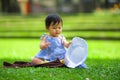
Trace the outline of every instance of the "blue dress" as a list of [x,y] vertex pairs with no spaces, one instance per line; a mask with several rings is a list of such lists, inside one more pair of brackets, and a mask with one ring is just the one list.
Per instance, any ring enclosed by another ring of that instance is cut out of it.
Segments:
[[55,37],[52,37],[48,35],[44,34],[45,35],[42,35],[41,39],[44,37],[46,37],[46,41],[51,43],[50,44],[46,49],[44,49],[39,51],[39,53],[34,57],[36,58],[40,58],[44,59],[48,61],[54,61],[57,57],[59,60],[64,59],[66,52],[66,51],[63,44],[64,38],[64,36],[60,36],[59,38]]

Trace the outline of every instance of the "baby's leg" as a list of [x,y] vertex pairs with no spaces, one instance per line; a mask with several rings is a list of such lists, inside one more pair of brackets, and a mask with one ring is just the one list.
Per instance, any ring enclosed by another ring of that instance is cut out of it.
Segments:
[[41,63],[45,60],[44,59],[38,58],[33,58],[32,62],[35,64],[43,64]]

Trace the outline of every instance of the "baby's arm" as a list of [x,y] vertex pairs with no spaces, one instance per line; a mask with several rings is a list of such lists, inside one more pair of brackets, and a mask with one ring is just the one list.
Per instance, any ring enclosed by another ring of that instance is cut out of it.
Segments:
[[40,49],[44,49],[48,47],[50,44],[50,42],[46,42],[46,37],[43,37],[43,38],[40,45]]
[[69,47],[72,42],[70,41],[69,43],[64,37],[63,42],[64,45],[67,49]]

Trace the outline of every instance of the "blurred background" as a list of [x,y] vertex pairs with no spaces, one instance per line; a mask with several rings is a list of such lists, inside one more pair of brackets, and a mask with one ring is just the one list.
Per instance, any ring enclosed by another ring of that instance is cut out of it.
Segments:
[[0,38],[38,38],[44,33],[46,33],[44,25],[44,20],[47,15],[47,14],[54,13],[58,13],[63,19],[64,24],[63,27],[63,34],[69,39],[70,39],[75,36],[79,36],[84,38],[87,39],[97,39],[120,40],[120,32],[119,34],[120,28],[120,0],[0,0]]
[[0,11],[3,13],[15,13],[19,14],[20,13],[24,15],[33,14],[45,13],[52,12],[68,13],[82,13],[80,12],[88,13],[92,12],[96,10],[100,10],[107,9],[111,10],[115,9],[113,10],[118,10],[120,6],[120,0],[0,0]]
[[68,13],[79,13],[81,12],[88,13],[92,12],[96,10],[100,10],[107,9],[111,10],[115,9],[113,10],[118,10],[120,7],[120,0],[0,0],[0,11],[3,13],[18,13],[18,14],[20,13],[24,15],[33,14],[37,14],[44,13],[53,12]]
[[[28,79],[28,76],[22,77],[18,75],[16,75],[16,73],[10,73],[12,72],[17,72],[16,71],[8,69],[8,71],[4,70],[1,66],[3,66],[3,62],[6,61],[13,62],[17,60],[31,61],[32,58],[39,52],[40,36],[45,33],[47,33],[46,29],[45,28],[45,19],[48,14],[52,13],[56,13],[60,15],[62,17],[63,21],[63,31],[62,33],[67,39],[69,42],[73,37],[77,36],[83,38],[87,41],[88,45],[88,58],[86,62],[89,68],[87,71],[82,70],[84,72],[78,71],[69,71],[72,76],[77,79],[76,74],[79,78],[83,79],[87,78],[87,77],[94,80],[98,80],[102,79],[107,80],[119,80],[120,78],[119,74],[120,72],[120,18],[120,0],[0,0],[0,70],[1,74],[4,78],[0,78],[3,79],[9,79],[10,77],[10,80],[13,78],[12,76],[20,78],[18,80],[22,78],[24,79]],[[27,72],[29,73],[25,73],[25,75],[32,72],[30,67],[30,70],[26,69],[28,71],[21,72],[21,68],[17,73],[21,73]],[[47,75],[45,75],[43,73],[43,77],[47,76],[48,77],[53,77],[49,71]],[[35,77],[33,74],[32,77],[36,79],[36,74],[35,72]],[[86,77],[85,78],[81,78],[81,73],[82,74],[84,74],[82,77]],[[65,79],[60,76],[60,77],[57,78]],[[68,77],[68,80],[73,79]],[[86,76],[86,71],[89,74],[87,75]],[[37,72],[41,71],[41,69],[37,71]],[[64,72],[62,71],[64,70],[60,71],[58,72]],[[65,75],[70,75],[66,73]],[[80,76],[78,75],[80,72]],[[40,76],[38,76],[39,80]],[[64,77],[66,76],[61,75]],[[55,79],[57,79],[56,76]],[[77,73],[75,74],[72,73]]]

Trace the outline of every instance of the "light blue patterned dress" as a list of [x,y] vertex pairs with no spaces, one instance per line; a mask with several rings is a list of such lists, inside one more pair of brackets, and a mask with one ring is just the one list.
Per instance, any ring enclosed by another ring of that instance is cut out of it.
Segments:
[[[60,60],[65,58],[66,50],[64,47],[63,43],[65,39],[65,37],[61,35],[59,38],[48,36],[50,35],[44,34],[43,34],[41,38],[42,39],[44,37],[46,37],[46,41],[49,42],[50,42],[50,44],[46,49],[40,50],[36,56],[34,57],[36,58],[40,58],[44,59],[48,61],[53,61],[58,58]],[[80,65],[75,68],[87,68],[86,63],[85,65],[84,63]]]
[[45,49],[39,51],[39,53],[34,57],[36,58],[40,58],[44,59],[48,61],[53,61],[58,58],[59,60],[64,59],[66,52],[66,51],[63,44],[65,38],[63,37],[65,36],[60,36],[59,38],[55,37],[52,37],[48,35],[44,34],[45,35],[42,35],[41,39],[44,37],[46,37],[46,41],[51,43],[50,44],[50,45]]

